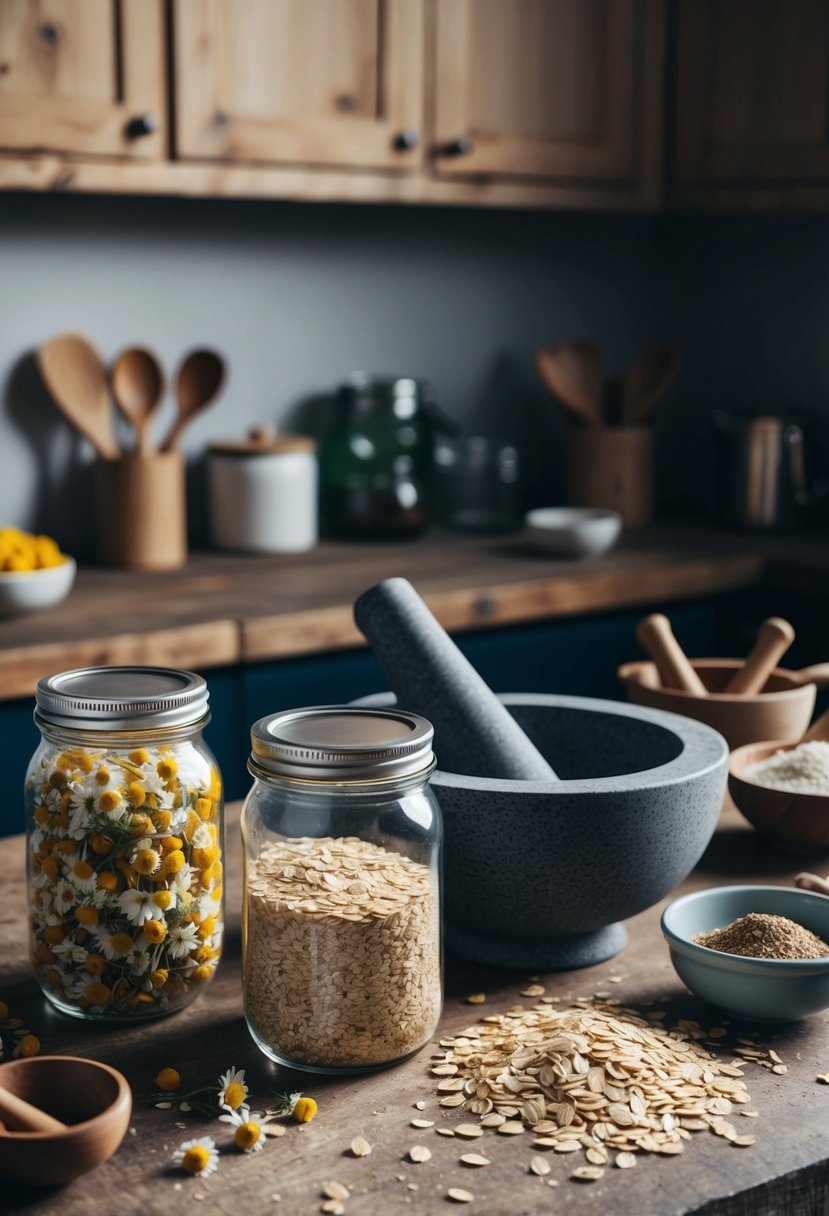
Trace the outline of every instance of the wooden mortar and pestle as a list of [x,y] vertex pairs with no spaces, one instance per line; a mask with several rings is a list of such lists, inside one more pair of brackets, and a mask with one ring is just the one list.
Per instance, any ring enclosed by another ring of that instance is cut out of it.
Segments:
[[737,659],[687,659],[673,635],[667,618],[658,614],[644,619],[637,629],[637,638],[653,661],[623,664],[617,672],[631,702],[682,714],[703,722],[722,733],[732,749],[748,743],[776,739],[791,743],[801,738],[807,728],[813,712],[818,687],[829,685],[829,662],[796,671],[775,666],[795,637],[791,625],[780,618],[770,618],[761,625],[755,645],[745,662]]
[[101,1164],[116,1152],[126,1133],[132,1111],[132,1095],[125,1077],[113,1067],[84,1058],[67,1056],[38,1056],[13,1060],[0,1066],[0,1177],[19,1183],[51,1186],[64,1184]]
[[[747,775],[747,771],[778,753],[792,750],[806,742],[829,742],[829,710],[826,710],[795,742],[780,740],[750,743],[734,750],[729,757],[728,789],[733,801],[742,814],[765,838],[782,851],[797,854],[817,854],[829,852],[829,791],[824,794],[807,793],[763,786]],[[828,882],[823,893],[829,894]]]

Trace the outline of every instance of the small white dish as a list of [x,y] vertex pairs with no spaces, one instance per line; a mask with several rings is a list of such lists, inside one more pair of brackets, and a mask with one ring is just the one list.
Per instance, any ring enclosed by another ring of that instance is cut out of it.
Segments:
[[575,558],[594,557],[607,552],[618,540],[622,527],[622,516],[617,512],[607,509],[572,507],[545,507],[529,511],[525,517],[529,542],[537,549],[555,556]]
[[29,571],[0,571],[0,617],[9,617],[53,606],[66,598],[74,582],[76,571],[76,561],[68,555],[60,565]]

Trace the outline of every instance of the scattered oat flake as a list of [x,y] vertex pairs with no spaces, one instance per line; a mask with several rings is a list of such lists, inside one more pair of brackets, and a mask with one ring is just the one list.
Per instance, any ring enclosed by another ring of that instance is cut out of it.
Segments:
[[277,1123],[267,1123],[262,1128],[264,1136],[271,1138],[278,1138],[284,1136],[286,1133],[286,1129],[284,1125]]
[[421,1111],[426,1108],[426,1103],[424,1100],[420,1100],[414,1103],[414,1108]]
[[770,1059],[776,1064],[783,1064],[783,1061],[776,1051],[770,1049],[768,1053]]
[[546,991],[545,987],[539,984],[531,984],[526,989],[522,990],[521,995],[525,997],[541,997],[545,995]]
[[155,1103],[155,1108],[160,1109],[166,1110],[172,1108],[172,1103],[168,1101],[163,1101]]
[[[755,1118],[759,1117],[759,1112],[755,1110],[746,1110],[744,1109],[739,1112],[744,1117],[751,1118]],[[829,1083],[829,1080],[826,1081]]]
[[816,1077],[816,1081],[825,1084],[829,1085],[829,1071],[825,1074],[818,1074]]
[[529,1168],[532,1173],[540,1177],[548,1175],[552,1168],[548,1160],[542,1156],[536,1155],[531,1159]]
[[483,1128],[478,1124],[465,1123],[457,1125],[454,1129],[455,1135],[464,1138],[477,1138],[483,1135]]
[[437,1134],[442,1136],[449,1137],[454,1137],[455,1134],[454,1129],[446,1127],[437,1127],[436,1130]]
[[477,1153],[468,1153],[462,1155],[459,1160],[463,1164],[472,1167],[484,1167],[491,1163],[489,1159],[482,1155]]
[[624,977],[620,975],[614,975],[606,978],[608,983],[616,984],[621,983]]
[[482,1004],[486,1002],[486,993],[474,993],[466,996],[466,1003],[474,1005]]
[[425,1162],[431,1159],[432,1155],[431,1151],[428,1147],[420,1145],[413,1145],[409,1150],[408,1154],[409,1158],[412,1162],[419,1163]]
[[623,1151],[618,1153],[615,1159],[615,1166],[621,1169],[628,1169],[636,1166],[636,1156],[632,1153],[627,1151]]
[[346,1200],[350,1194],[348,1187],[337,1181],[331,1181],[323,1184],[322,1190],[324,1195],[330,1199]]
[[718,1038],[725,1037],[728,1033],[725,1027],[718,1026],[713,1028],[708,1032],[710,1038]]
[[566,1153],[577,1152],[580,1147],[578,1141],[572,1140],[566,1140],[555,1144],[554,1151],[560,1153]]
[[320,1211],[331,1216],[344,1216],[346,1210],[344,1205],[341,1200],[333,1198],[324,1201],[320,1207]]
[[523,1124],[520,1122],[512,1120],[504,1123],[496,1129],[497,1133],[508,1135],[516,1135],[521,1134],[525,1131]]
[[470,1192],[460,1188],[450,1188],[447,1192],[448,1198],[455,1202],[462,1203],[469,1203],[474,1201],[474,1195]]
[[737,1135],[729,1138],[731,1143],[736,1146],[745,1147],[753,1145],[757,1138],[753,1135]]
[[372,1150],[370,1143],[362,1137],[357,1137],[350,1143],[350,1152],[356,1157],[364,1157],[370,1154]]
[[596,1166],[583,1166],[575,1169],[571,1175],[571,1178],[583,1181],[596,1181],[603,1177],[604,1173],[604,1168]]
[[420,1129],[428,1128],[434,1126],[434,1122],[430,1120],[426,1119],[415,1118],[410,1121],[410,1126]]
[[784,1064],[774,1064],[771,1070],[774,1074],[781,1075],[785,1075],[788,1071],[788,1067]]

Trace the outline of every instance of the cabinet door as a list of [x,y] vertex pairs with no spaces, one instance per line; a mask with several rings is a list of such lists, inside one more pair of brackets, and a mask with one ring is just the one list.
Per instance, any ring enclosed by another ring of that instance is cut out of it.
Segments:
[[829,5],[823,0],[680,0],[677,27],[677,182],[766,184],[826,181],[829,177]]
[[31,152],[44,151],[126,157],[136,159],[157,159],[165,153],[163,20],[161,0],[0,0],[0,149]]
[[436,0],[436,168],[441,176],[495,175],[539,179],[616,181],[637,178],[659,143],[663,47],[662,38],[662,7],[658,0]]
[[241,162],[268,162],[354,167],[409,168],[420,163],[419,141],[422,125],[423,12],[421,0],[174,0],[176,92],[176,152],[179,157]]

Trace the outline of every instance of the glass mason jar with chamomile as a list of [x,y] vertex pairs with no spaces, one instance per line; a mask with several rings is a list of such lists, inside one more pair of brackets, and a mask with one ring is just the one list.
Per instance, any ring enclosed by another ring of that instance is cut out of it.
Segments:
[[190,1002],[212,979],[220,956],[223,930],[222,857],[223,798],[220,772],[201,734],[209,720],[207,683],[197,674],[164,668],[116,666],[79,669],[43,678],[37,686],[35,719],[42,739],[29,765],[25,784],[31,963],[46,998],[66,1014],[102,1021],[134,1021],[171,1013]]

